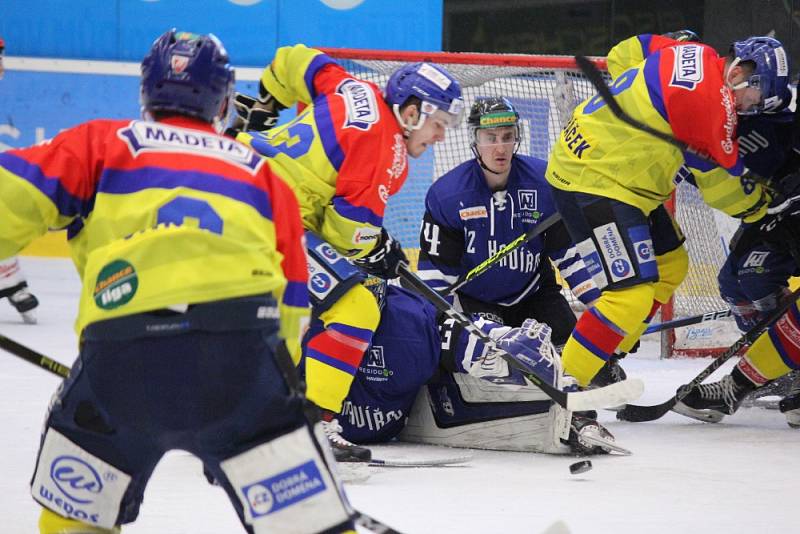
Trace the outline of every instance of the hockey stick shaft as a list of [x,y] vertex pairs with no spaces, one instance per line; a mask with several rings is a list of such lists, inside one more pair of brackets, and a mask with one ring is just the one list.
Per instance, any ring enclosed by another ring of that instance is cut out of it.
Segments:
[[641,406],[628,404],[625,408],[617,412],[617,419],[633,422],[644,422],[658,419],[669,411],[695,387],[701,383],[728,360],[739,353],[743,349],[751,344],[765,331],[782,317],[787,311],[800,297],[800,288],[798,288],[779,306],[755,325],[743,335],[730,347],[703,370],[689,383],[680,387],[677,393],[670,399],[658,405],[650,406]]
[[[401,263],[398,269],[398,273],[401,279],[410,286],[419,294],[427,299],[440,311],[452,319],[469,333],[475,336],[490,347],[496,347],[493,339],[479,328],[465,315],[456,309],[438,293],[431,288],[414,273],[410,269],[407,264]],[[501,352],[502,357],[512,366],[525,373],[526,377],[557,403],[566,408],[567,404],[567,397],[565,393],[555,388],[527,370],[512,358]]]
[[547,217],[532,228],[509,243],[500,248],[496,253],[460,277],[452,284],[444,290],[442,294],[447,295],[451,295],[465,285],[501,262],[501,260],[507,256],[516,249],[543,233],[555,224],[561,220],[560,214],[556,212]]
[[70,367],[64,365],[48,357],[14,341],[0,333],[0,347],[7,352],[63,378],[67,377],[70,371]]
[[[70,367],[62,364],[30,348],[16,342],[1,334],[0,335],[0,347],[7,352],[54,374],[60,377],[65,378],[69,375]],[[367,514],[356,509],[352,509],[353,513],[352,519],[358,525],[371,531],[376,534],[401,534],[400,531],[396,530],[382,522]]]
[[732,311],[729,309],[722,309],[694,316],[671,320],[651,325],[647,327],[643,334],[648,334],[660,332],[666,330],[682,327],[725,318],[732,316]]
[[[510,367],[520,370],[528,380],[536,386],[555,402],[570,411],[577,411],[617,406],[624,403],[618,401],[624,398],[638,398],[644,388],[640,380],[630,379],[592,390],[567,393],[557,388],[545,381],[518,362],[513,357],[501,350],[499,353]],[[445,314],[468,332],[475,336],[489,347],[495,347],[495,341],[478,327],[465,315],[451,306],[441,295],[431,288],[414,273],[409,268],[407,264],[401,263],[398,268],[398,275],[404,283],[416,290],[419,294],[431,302],[437,309]]]
[[625,112],[614,97],[610,89],[606,84],[601,71],[595,66],[593,62],[584,56],[576,55],[575,60],[579,68],[592,84],[614,115],[619,119],[633,127],[660,139],[678,148],[682,151],[690,151],[702,158],[712,162],[709,158],[699,153],[686,143],[669,134],[660,131],[635,119]]

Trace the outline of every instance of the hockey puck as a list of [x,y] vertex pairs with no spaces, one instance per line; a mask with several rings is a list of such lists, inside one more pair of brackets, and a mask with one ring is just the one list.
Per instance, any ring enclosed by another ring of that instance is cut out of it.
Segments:
[[588,460],[584,460],[571,464],[569,467],[571,474],[575,475],[576,474],[580,474],[588,471],[592,469],[592,463]]

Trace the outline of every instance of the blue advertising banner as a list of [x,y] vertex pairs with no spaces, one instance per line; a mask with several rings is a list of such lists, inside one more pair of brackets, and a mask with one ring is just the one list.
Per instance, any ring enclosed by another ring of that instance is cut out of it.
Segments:
[[18,56],[139,61],[155,38],[171,27],[201,33],[213,32],[224,42],[234,64],[262,67],[269,61],[277,47],[300,42],[313,46],[432,51],[442,50],[443,0],[416,0],[410,3],[387,0],[84,0],[3,0],[0,21],[0,36],[6,40],[7,55]]

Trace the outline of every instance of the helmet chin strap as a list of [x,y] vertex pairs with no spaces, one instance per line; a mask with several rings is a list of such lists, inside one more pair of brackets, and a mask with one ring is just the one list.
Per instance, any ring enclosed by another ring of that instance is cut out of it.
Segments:
[[725,73],[725,82],[728,87],[733,90],[743,89],[749,87],[749,79],[734,85],[730,81],[730,73],[733,68],[739,65],[741,59],[737,57],[732,60]]
[[395,117],[402,129],[404,139],[408,139],[412,131],[418,130],[422,128],[426,120],[426,116],[420,112],[418,120],[415,124],[408,124],[402,117],[400,110],[400,106],[397,104],[393,104],[392,109]]

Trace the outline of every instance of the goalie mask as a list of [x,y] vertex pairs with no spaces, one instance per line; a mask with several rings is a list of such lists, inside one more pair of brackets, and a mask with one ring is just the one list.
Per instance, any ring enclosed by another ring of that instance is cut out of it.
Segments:
[[734,58],[729,68],[733,68],[741,63],[749,63],[754,66],[753,72],[748,79],[732,87],[734,90],[749,87],[758,88],[761,93],[761,101],[751,109],[738,113],[745,115],[779,111],[789,105],[791,98],[791,93],[789,87],[789,60],[786,52],[780,41],[770,37],[751,37],[742,41],[734,42],[729,49]]
[[213,34],[203,35],[177,31],[173,28],[158,38],[142,61],[141,71],[140,99],[143,117],[148,118],[155,112],[165,112],[196,117],[213,125],[219,132],[224,128],[235,81],[234,71],[230,64],[226,50],[222,44]]

